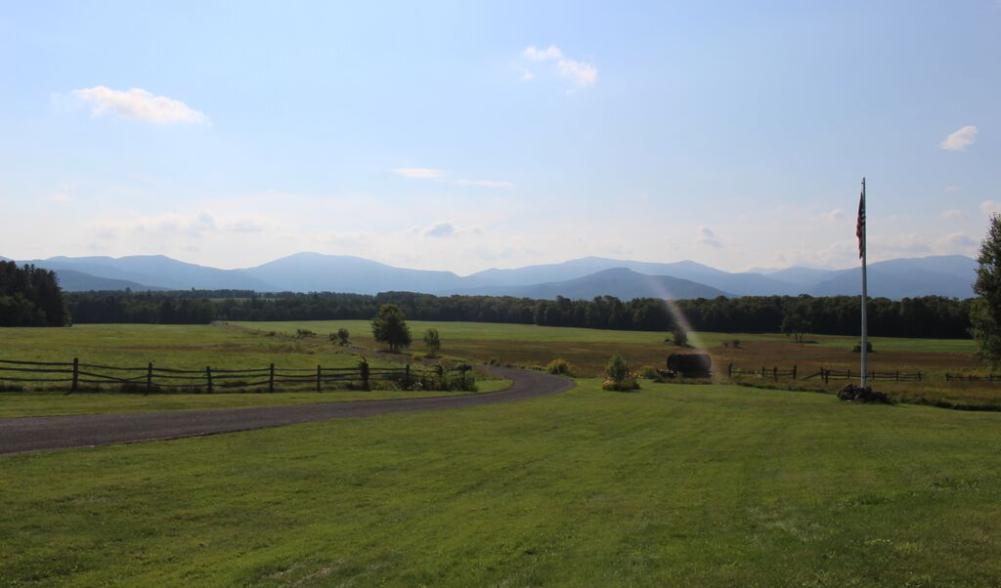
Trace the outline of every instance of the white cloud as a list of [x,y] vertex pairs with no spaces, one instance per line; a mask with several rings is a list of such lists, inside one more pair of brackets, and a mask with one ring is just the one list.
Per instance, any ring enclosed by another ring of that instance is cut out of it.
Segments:
[[449,223],[438,223],[424,231],[424,236],[435,238],[444,238],[454,236],[456,232],[455,227]]
[[940,148],[944,150],[957,151],[964,151],[970,145],[974,144],[978,131],[977,127],[973,125],[967,125],[948,135],[940,144]]
[[942,218],[949,220],[957,220],[962,218],[963,214],[961,210],[955,209],[949,209],[942,212]]
[[718,239],[715,233],[709,227],[702,225],[698,229],[699,234],[698,243],[715,248],[722,248],[723,246],[722,242]]
[[443,170],[432,168],[395,168],[392,173],[411,179],[436,179],[441,178],[444,174]]
[[210,121],[205,114],[190,107],[181,101],[163,96],[158,96],[139,88],[133,88],[126,91],[115,90],[104,86],[73,90],[73,95],[91,105],[91,115],[97,117],[112,114],[158,124],[206,124]]
[[[569,58],[563,54],[562,50],[552,44],[543,50],[533,46],[526,47],[522,52],[523,59],[533,62],[555,62],[557,74],[569,80],[579,87],[586,87],[593,86],[598,81],[598,70],[593,64]],[[530,70],[521,76],[523,80],[530,80],[535,76]]]
[[822,215],[825,220],[832,222],[837,222],[843,220],[845,217],[844,211],[840,209],[832,209]]

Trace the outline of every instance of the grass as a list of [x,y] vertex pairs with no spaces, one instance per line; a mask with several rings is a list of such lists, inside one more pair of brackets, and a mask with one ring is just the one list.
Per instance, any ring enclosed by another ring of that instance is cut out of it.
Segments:
[[[254,330],[228,325],[78,325],[68,328],[0,328],[0,359],[70,362],[76,356],[83,362],[126,367],[141,367],[152,361],[157,366],[185,369],[203,369],[206,365],[230,369],[267,367],[272,361],[279,368],[354,367],[364,354],[373,367],[400,365],[408,356],[390,356],[380,353],[377,346],[342,348],[331,343],[324,332],[315,337],[297,338],[291,333]],[[308,383],[299,389],[272,394],[254,393],[217,386],[215,394],[184,393],[142,394],[120,393],[117,385],[104,386],[103,391],[64,395],[66,384],[40,384],[23,391],[5,391],[0,385],[0,418],[26,416],[235,407],[304,403],[322,401],[377,399],[442,394],[438,392],[414,392],[390,390],[375,390],[370,392],[332,391],[321,394],[301,390],[313,385]],[[506,381],[484,378],[481,373],[477,378],[480,391],[494,391],[510,384]]]
[[[411,321],[410,326],[415,334],[434,327],[440,331],[444,355],[484,362],[491,361],[527,367],[540,367],[557,358],[563,358],[573,364],[575,375],[599,376],[612,353],[621,353],[635,369],[645,365],[664,368],[667,355],[684,350],[665,342],[667,333],[605,330],[488,323]],[[975,343],[971,340],[953,340],[882,338],[871,339],[875,352],[870,355],[870,369],[881,371],[922,371],[926,377],[922,383],[897,384],[880,382],[879,386],[899,400],[935,404],[983,407],[1001,406],[1001,386],[984,383],[946,383],[945,373],[984,373],[985,367],[975,357]],[[859,355],[851,351],[858,338],[807,334],[805,343],[799,344],[780,334],[694,333],[691,342],[702,346],[712,355],[717,374],[725,373],[728,363],[747,369],[797,366],[801,377],[816,373],[821,368],[859,370]],[[333,332],[342,327],[350,329],[353,339],[363,345],[373,345],[368,321],[311,321],[303,322],[237,323],[248,329],[294,333],[297,328],[308,328],[321,333]],[[833,391],[847,382],[841,381],[825,385],[815,380],[783,382],[779,385]],[[723,345],[736,339],[742,341],[739,349]],[[749,383],[771,385],[768,381],[745,380]]]
[[0,576],[5,584],[65,585],[434,586],[737,586],[996,586],[1001,578],[1001,456],[996,447],[1001,415],[940,410],[917,406],[860,406],[841,403],[829,396],[711,385],[646,385],[637,393],[603,393],[592,379],[567,394],[527,402],[431,413],[390,415],[166,442],[0,457]]
[[[347,401],[372,400],[466,394],[465,392],[383,390],[360,391],[338,390],[319,393],[311,392],[191,394],[158,394],[84,393],[69,395],[44,391],[0,393],[0,418],[16,417],[179,410],[253,407]],[[493,379],[489,380],[477,379],[478,393],[496,392],[510,387],[510,380]]]

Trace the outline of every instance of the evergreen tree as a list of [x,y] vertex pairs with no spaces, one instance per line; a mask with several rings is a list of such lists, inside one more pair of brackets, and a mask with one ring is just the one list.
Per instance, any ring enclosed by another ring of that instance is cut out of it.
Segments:
[[973,303],[970,316],[973,334],[978,344],[980,357],[995,367],[1001,366],[1001,216],[996,214],[991,217],[987,238],[982,242],[978,259],[979,264],[974,290],[979,297]]

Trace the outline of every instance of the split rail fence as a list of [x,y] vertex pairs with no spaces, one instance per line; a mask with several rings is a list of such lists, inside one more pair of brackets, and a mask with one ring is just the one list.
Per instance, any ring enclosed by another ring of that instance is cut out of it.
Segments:
[[96,386],[120,385],[131,391],[149,393],[165,390],[202,390],[211,394],[218,389],[243,389],[258,388],[273,392],[279,388],[311,388],[318,392],[329,386],[343,386],[370,389],[372,382],[391,382],[408,389],[418,382],[436,378],[440,381],[451,373],[465,378],[471,366],[464,365],[448,370],[432,368],[411,369],[409,364],[401,368],[369,367],[366,362],[353,367],[281,368],[272,363],[268,367],[232,369],[206,367],[202,369],[181,369],[158,366],[151,362],[142,367],[126,367],[84,363],[75,357],[72,362],[43,362],[0,359],[0,384],[11,383],[20,385],[37,383],[57,387],[65,386],[69,392],[78,392],[83,385]]
[[[771,368],[750,369],[737,367],[730,363],[727,369],[728,377],[754,377],[776,381],[785,378],[796,380],[799,375],[798,366],[784,369],[776,366]],[[907,372],[899,371],[868,371],[867,380],[874,381],[919,382],[924,381],[925,377],[921,371]],[[818,378],[827,383],[833,380],[847,380],[859,378],[861,372],[848,369],[833,369],[821,368],[816,372],[803,376],[804,380]],[[948,373],[945,379],[949,380]],[[1001,381],[1000,375],[997,381]]]

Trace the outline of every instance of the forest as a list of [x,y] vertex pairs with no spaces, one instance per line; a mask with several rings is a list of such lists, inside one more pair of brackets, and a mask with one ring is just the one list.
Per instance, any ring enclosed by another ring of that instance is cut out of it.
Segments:
[[[328,293],[296,293],[262,294],[246,291],[188,291],[166,292],[97,292],[65,294],[74,323],[132,323],[203,324],[218,320],[243,321],[372,319],[381,304],[394,303],[412,320],[495,322],[628,330],[671,331],[676,321],[664,302],[655,298],[624,301],[606,295],[589,300],[542,300],[489,296],[438,296],[406,292],[389,292],[372,295]],[[774,332],[854,335],[859,333],[860,302],[858,297],[812,297],[803,295],[680,300],[675,302],[694,330],[755,333]],[[882,298],[871,299],[867,310],[871,336],[943,338],[969,338],[970,301],[929,296],[894,300]]]
[[0,260],[0,326],[63,326],[68,324],[70,316],[54,273],[31,265],[18,266],[15,262]]

